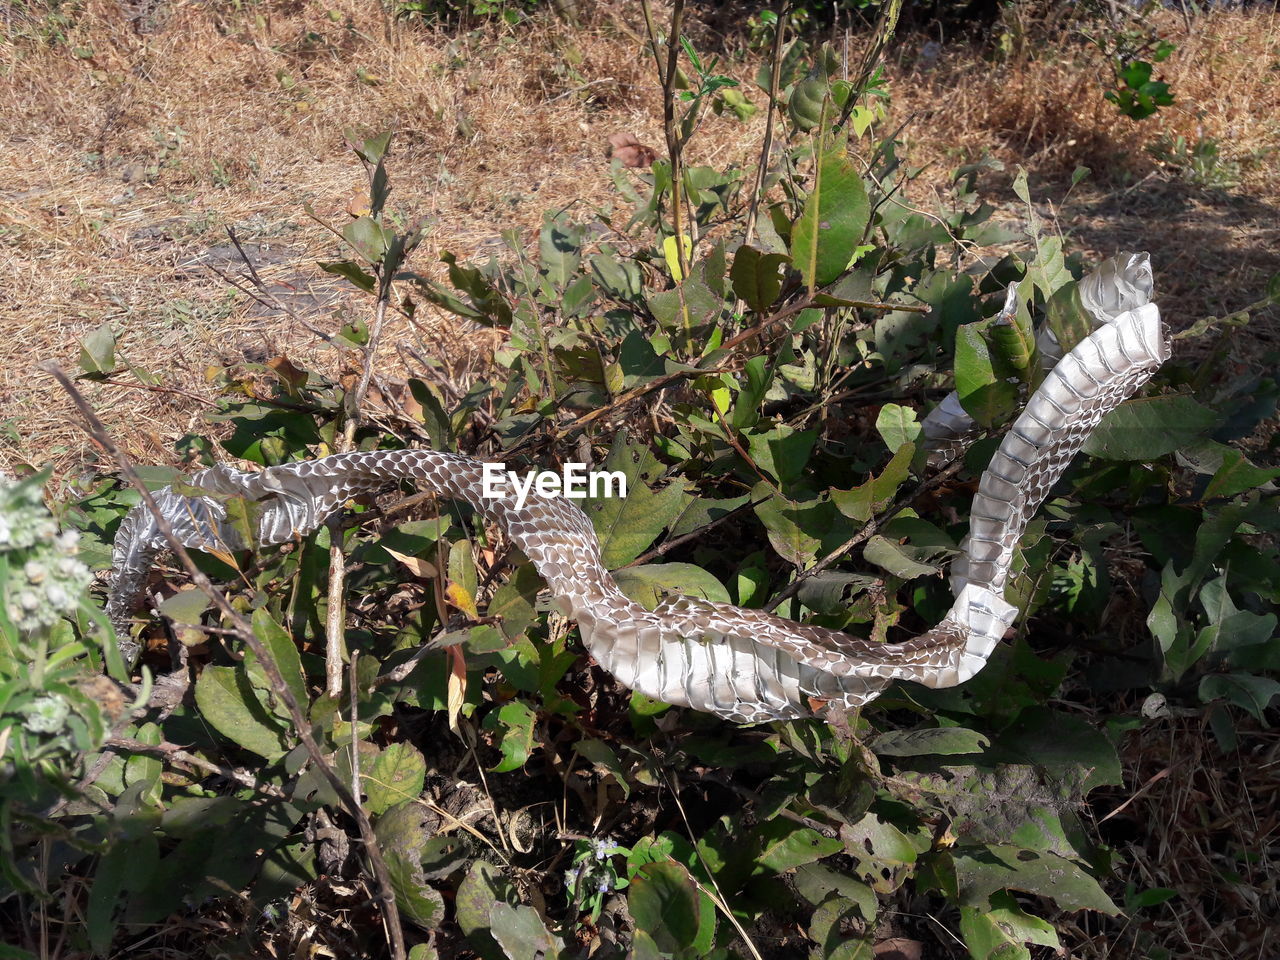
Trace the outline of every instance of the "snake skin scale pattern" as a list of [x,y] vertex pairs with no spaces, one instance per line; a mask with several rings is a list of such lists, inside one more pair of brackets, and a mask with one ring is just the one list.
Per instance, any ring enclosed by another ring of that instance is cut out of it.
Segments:
[[[167,487],[156,495],[158,505],[186,547],[229,551],[286,542],[313,531],[352,497],[376,492],[400,480],[414,480],[441,496],[466,502],[533,562],[561,612],[577,621],[585,648],[622,684],[659,700],[747,723],[849,710],[871,701],[895,678],[939,688],[959,684],[979,671],[1018,613],[1002,596],[1015,548],[1027,524],[1101,418],[1146,382],[1169,355],[1169,344],[1155,304],[1148,303],[1150,288],[1132,295],[1135,258],[1117,259],[1092,296],[1100,326],[1054,366],[1010,429],[979,484],[969,531],[951,574],[956,601],[939,626],[903,643],[878,643],[751,609],[682,596],[669,598],[652,611],[626,597],[602,564],[599,542],[588,517],[573,501],[530,493],[521,507],[509,480],[498,485],[498,498],[483,497],[482,462],[457,454],[421,449],[349,453],[246,472],[222,464],[195,474],[189,484],[213,494],[188,496]],[[121,525],[114,546],[115,583],[106,608],[122,635],[154,560],[166,545],[152,514],[136,507]],[[258,500],[260,508],[255,544],[245,543],[227,519],[220,495]],[[924,436],[935,444],[955,440],[935,424]]]

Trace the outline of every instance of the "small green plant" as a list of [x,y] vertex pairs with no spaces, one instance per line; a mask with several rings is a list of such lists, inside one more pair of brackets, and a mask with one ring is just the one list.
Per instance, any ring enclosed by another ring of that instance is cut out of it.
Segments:
[[540,5],[540,0],[394,0],[395,15],[402,18],[417,17],[429,23],[440,22],[456,22],[460,20],[480,20],[497,17],[512,25],[517,24]]
[[0,878],[0,890],[45,895],[29,855],[42,839],[75,840],[61,824],[46,822],[44,812],[78,797],[72,785],[84,769],[84,758],[101,746],[106,735],[106,716],[93,692],[96,684],[112,682],[101,676],[104,642],[118,677],[123,669],[103,617],[88,598],[89,569],[78,556],[80,536],[74,529],[61,532],[42,500],[43,474],[16,482],[0,476]]
[[1160,109],[1173,104],[1173,96],[1167,84],[1154,79],[1155,64],[1164,63],[1175,51],[1177,46],[1160,36],[1146,15],[1159,5],[1153,2],[1144,3],[1142,10],[1130,16],[1129,11],[1091,0],[1081,6],[1080,15],[1088,24],[1080,31],[1111,63],[1115,85],[1104,93],[1104,97],[1115,105],[1120,112],[1136,120],[1141,120],[1153,115]]
[[[1162,107],[1172,105],[1173,97],[1167,84],[1152,79],[1154,68],[1152,63],[1144,60],[1117,61],[1115,65],[1115,76],[1119,86],[1103,94],[1105,98],[1116,105],[1120,112],[1136,120],[1144,119],[1154,114]],[[1153,61],[1159,62],[1166,58],[1173,48],[1171,44],[1162,44],[1153,55]]]
[[1222,156],[1217,139],[1201,137],[1191,141],[1182,135],[1163,134],[1155,143],[1147,147],[1148,152],[1163,166],[1185,181],[1199,187],[1212,190],[1225,190],[1238,186],[1241,181],[1241,164]]

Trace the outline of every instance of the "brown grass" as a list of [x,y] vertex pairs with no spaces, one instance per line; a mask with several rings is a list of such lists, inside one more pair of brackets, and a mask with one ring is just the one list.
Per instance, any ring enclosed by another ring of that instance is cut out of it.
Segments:
[[[233,226],[243,239],[284,248],[279,279],[337,296],[340,286],[312,278],[314,259],[338,254],[330,234],[302,214],[308,200],[323,220],[340,224],[363,179],[341,131],[395,129],[394,205],[431,226],[415,267],[429,270],[441,248],[467,255],[492,248],[500,229],[515,225],[531,237],[545,209],[607,206],[616,202],[602,150],[609,134],[623,129],[660,145],[660,103],[634,3],[598,10],[593,25],[576,31],[554,21],[460,37],[390,21],[377,4],[175,5],[159,20],[125,21],[117,3],[90,0],[61,44],[34,42],[32,22],[0,47],[0,122],[9,133],[0,144],[0,417],[3,460],[71,466],[83,457],[84,443],[68,422],[66,405],[36,366],[49,358],[74,368],[80,338],[104,322],[119,332],[126,360],[167,374],[170,384],[201,395],[205,368],[283,350],[334,371],[333,353],[317,351],[314,338],[228,294],[227,284],[194,262]],[[934,70],[914,67],[920,39],[903,39],[890,76],[895,118],[907,119],[908,159],[930,168],[915,188],[919,203],[956,163],[986,154],[1031,168],[1037,197],[1062,196],[1064,177],[1079,164],[1095,171],[1059,213],[1058,227],[1091,253],[1157,245],[1166,301],[1192,318],[1246,300],[1276,264],[1280,126],[1280,29],[1273,14],[1224,14],[1199,21],[1189,37],[1175,18],[1165,24],[1180,50],[1164,69],[1179,103],[1141,125],[1123,117],[1101,98],[1106,64],[1085,46],[990,64],[965,44],[946,45]],[[200,403],[167,395],[96,386],[132,452],[149,460],[171,459],[172,442],[199,423]],[[1243,167],[1244,183],[1228,197],[1215,196],[1161,174],[1141,148],[1163,132],[1216,138]],[[694,163],[751,162],[764,125],[710,117],[690,150]],[[1017,217],[1005,177],[986,186]],[[746,81],[759,65],[749,59],[729,67]],[[416,336],[403,325],[390,330],[389,341]]]

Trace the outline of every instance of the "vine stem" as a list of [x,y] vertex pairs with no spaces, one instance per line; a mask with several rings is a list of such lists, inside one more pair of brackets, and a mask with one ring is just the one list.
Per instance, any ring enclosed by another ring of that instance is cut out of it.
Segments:
[[232,626],[234,635],[253,651],[271,685],[273,694],[286,706],[299,738],[311,759],[357,824],[378,888],[378,899],[393,960],[406,960],[407,955],[402,928],[388,869],[369,819],[358,800],[327,760],[313,735],[310,723],[271,654],[255,634],[250,623],[211,582],[196,564],[127,457],[111,437],[91,406],[65,373],[53,362],[42,367],[62,386],[85,421],[86,431],[93,443],[115,462],[121,474],[138,492],[142,502],[151,514],[159,531],[197,588],[204,592]]

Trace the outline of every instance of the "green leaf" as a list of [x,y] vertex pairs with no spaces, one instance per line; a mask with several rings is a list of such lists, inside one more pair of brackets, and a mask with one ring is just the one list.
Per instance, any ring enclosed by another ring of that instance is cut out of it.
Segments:
[[1067,782],[1079,774],[1082,789],[1086,792],[1100,786],[1123,784],[1121,766],[1115,746],[1105,733],[1082,718],[1041,706],[1032,706],[1021,712],[1016,721],[1001,734],[998,747],[1012,759],[1034,765]]
[[904,443],[896,452],[879,476],[868,480],[859,486],[847,491],[831,489],[832,499],[842,514],[863,523],[891,503],[902,483],[907,479],[915,451],[914,443]]
[[724,301],[704,282],[695,278],[691,278],[678,288],[651,295],[648,299],[649,308],[662,326],[670,330],[697,329],[718,320],[725,305]]
[[396,279],[412,282],[426,300],[454,314],[491,327],[494,321],[488,314],[465,302],[455,295],[426,277],[411,271],[404,271],[396,274]]
[[619,300],[632,300],[639,296],[643,289],[643,280],[639,267],[632,259],[624,257],[612,248],[602,247],[600,252],[590,257],[588,263],[597,282],[608,295]]
[[517,906],[497,901],[490,908],[491,933],[511,960],[556,960],[560,955],[564,945],[551,935],[534,909],[527,906]]
[[1280,468],[1260,468],[1251,463],[1243,453],[1228,447],[1224,452],[1221,464],[1206,487],[1202,499],[1228,498],[1262,485],[1280,477]]
[[117,904],[123,891],[123,875],[130,851],[123,845],[118,845],[104,854],[99,863],[89,895],[85,921],[90,944],[96,955],[107,956],[116,928],[114,916]]
[[846,852],[857,861],[859,874],[879,892],[889,892],[897,887],[891,876],[900,869],[915,863],[918,854],[909,837],[893,825],[882,820],[873,813],[869,813],[856,823],[843,825],[840,829],[840,837],[845,845]]
[[818,162],[813,189],[806,201],[804,210],[793,226],[791,244],[792,257],[811,294],[819,287],[833,282],[846,270],[852,252],[865,233],[870,217],[870,205],[863,182],[854,164],[846,157],[842,148],[837,147],[823,156]]
[[376,286],[376,279],[355,262],[350,260],[328,262],[320,261],[317,265],[325,272],[343,277],[363,291],[372,293]]
[[663,599],[673,594],[700,598],[725,603],[731,602],[727,590],[712,574],[695,565],[687,563],[667,563],[663,564],[649,564],[624,568],[614,571],[614,577],[623,593],[636,602],[653,610]]
[[950,755],[979,753],[991,743],[986,736],[973,730],[959,727],[939,727],[910,730],[894,730],[882,734],[869,744],[872,750],[882,756],[907,757],[925,755]]
[[450,418],[435,390],[425,382],[412,377],[408,382],[410,394],[421,410],[419,417],[426,429],[434,448],[443,450],[452,449],[454,436]]
[[856,904],[864,920],[871,921],[875,919],[879,906],[875,893],[864,883],[823,863],[811,862],[798,866],[793,877],[797,892],[816,907],[833,894]]
[[912,557],[907,547],[877,534],[869,539],[863,551],[864,558],[895,576],[908,580],[918,577],[940,573],[940,567],[931,564],[923,563]]
[[992,845],[979,848],[954,849],[952,855],[960,897],[960,906],[986,908],[992,894],[1005,889],[1014,889],[1053,899],[1063,910],[1090,909],[1116,916],[1120,911],[1094,879],[1073,861],[1051,853],[1030,851],[1017,846]]
[[116,343],[115,336],[107,324],[102,324],[82,339],[79,362],[81,369],[88,374],[110,374],[115,368],[114,350]]
[[290,746],[287,733],[266,711],[255,695],[244,670],[229,666],[206,666],[196,684],[195,697],[202,719],[225,737],[240,746],[269,760],[276,760],[283,756]]
[[1113,460],[1151,460],[1171,452],[1199,437],[1217,423],[1219,415],[1187,395],[1163,395],[1151,397],[1140,397],[1123,403],[1104,418],[1085,442],[1082,449],[1091,456]]
[[253,611],[252,624],[255,636],[266,648],[298,706],[305,712],[310,702],[310,698],[303,673],[298,649],[292,637],[271,616],[265,608],[259,608]]
[[387,866],[397,906],[402,915],[425,930],[435,929],[444,918],[444,905],[440,893],[427,884],[421,861],[421,852],[431,835],[426,808],[411,800],[389,808],[377,820],[374,831]]
[[709,897],[698,889],[686,868],[678,863],[667,861],[642,865],[631,884],[628,893],[628,906],[637,930],[646,932],[660,951],[679,960],[701,956],[710,950],[715,930],[714,906]]
[[361,773],[366,798],[365,809],[372,815],[377,816],[395,805],[415,800],[421,795],[425,781],[426,763],[421,753],[409,743],[393,743],[379,752],[370,769]]
[[505,951],[493,937],[491,911],[496,902],[514,906],[519,905],[514,887],[496,866],[481,860],[476,860],[459,887],[456,900],[457,921],[473,948],[486,960],[509,960]]
[[844,845],[839,839],[825,837],[813,829],[776,816],[756,828],[755,837],[759,845],[758,852],[754,858],[756,864],[776,873],[781,873],[843,851]]
[[1019,294],[1018,308],[1012,317],[1002,314],[992,320],[986,329],[989,342],[999,356],[998,370],[1002,366],[1016,372],[1021,381],[1030,383],[1034,373],[1039,373],[1040,368],[1034,328],[1027,306],[1027,300]]
[[165,599],[157,607],[161,614],[181,624],[199,625],[204,612],[210,608],[212,602],[202,589],[196,588],[180,591]]
[[1064,355],[1072,350],[1091,333],[1093,324],[1082,304],[1077,283],[1072,282],[1059,287],[1046,302],[1046,321],[1058,341]]
[[782,274],[780,267],[791,259],[783,254],[763,252],[744,244],[736,251],[730,274],[734,294],[757,313],[764,313],[774,304],[781,290]]
[[523,564],[517,568],[509,579],[496,590],[486,610],[486,616],[500,618],[499,629],[508,640],[514,640],[521,636],[536,618],[535,607],[538,592],[543,588],[543,583],[532,564]]
[[485,718],[485,729],[502,730],[498,745],[503,758],[491,769],[496,772],[506,772],[518,769],[523,766],[533,748],[536,715],[528,705],[519,700],[511,700]]
[[358,218],[345,226],[341,234],[360,255],[370,262],[376,263],[380,261],[387,248],[388,238],[380,224],[370,216],[366,215]]
[[582,230],[568,223],[564,214],[554,215],[546,213],[539,238],[539,250],[540,268],[557,290],[564,290],[578,271],[582,244]]
[[762,429],[745,435],[749,454],[757,466],[769,474],[782,486],[788,487],[801,477],[807,465],[818,434],[816,430],[797,431],[787,424],[770,425],[766,422],[761,425]]
[[[1047,302],[1063,287],[1074,282],[1062,251],[1062,241],[1060,237],[1052,236],[1038,240],[1036,259],[1028,267],[1027,276],[1040,291]],[[1024,289],[1024,293],[1029,297],[1030,293],[1029,289]]]
[[876,421],[876,428],[890,451],[899,452],[904,444],[914,444],[922,430],[915,409],[888,402],[881,408]]
[[655,492],[645,481],[646,475],[657,472],[661,467],[651,449],[644,445],[628,441],[624,431],[615,439],[603,469],[622,473],[626,478],[627,497],[590,498],[584,501],[583,508],[591,520],[601,544],[602,562],[607,569],[617,569],[636,559],[681,512],[685,497],[683,483],[673,481]]
[[999,892],[992,896],[990,910],[973,907],[962,907],[960,928],[973,960],[1012,960],[1031,957],[1024,944],[1030,943],[1056,948],[1060,946],[1054,927],[1045,920],[1025,913],[1007,892]]
[[1247,711],[1265,724],[1264,711],[1280,690],[1280,682],[1270,678],[1244,673],[1235,672],[1227,674],[1209,674],[1202,678],[1199,689],[1199,698],[1204,702],[1222,699]]
[[1079,767],[1054,777],[1028,764],[1001,763],[993,767],[967,764],[945,765],[922,761],[929,772],[901,771],[900,778],[919,785],[923,804],[940,812],[949,821],[951,832],[965,844],[992,843],[1017,845],[1024,849],[1048,852],[1073,858],[1079,854],[1074,841],[1088,847],[1073,809],[1084,799],[1083,783],[1088,772]]
[[770,543],[779,556],[799,567],[806,567],[816,559],[818,552],[828,541],[833,548],[849,536],[851,529],[831,502],[817,499],[801,502],[793,501],[777,494],[769,495],[769,488],[762,483],[752,490],[752,498],[757,501],[753,511],[765,526]]
[[1017,405],[1017,385],[1008,381],[1009,372],[996,366],[983,331],[986,320],[960,326],[957,331],[955,369],[956,387],[962,407],[980,426],[989,427],[1006,418]]

